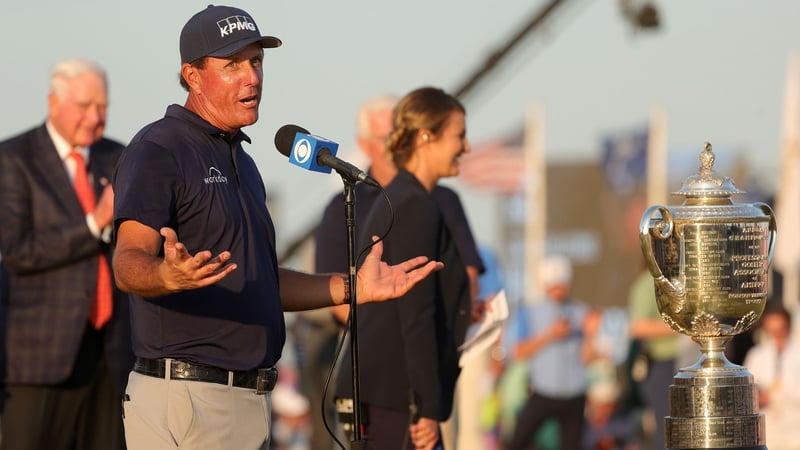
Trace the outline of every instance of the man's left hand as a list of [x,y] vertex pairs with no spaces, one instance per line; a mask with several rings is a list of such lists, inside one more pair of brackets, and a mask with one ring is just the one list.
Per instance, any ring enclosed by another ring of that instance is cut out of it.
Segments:
[[[412,287],[435,271],[442,269],[444,264],[438,261],[430,261],[424,256],[419,256],[391,266],[381,260],[383,249],[383,242],[376,242],[365,259],[357,275],[357,296],[359,304],[363,303],[388,300],[400,297],[409,291]],[[373,242],[378,240],[377,236],[373,236]]]

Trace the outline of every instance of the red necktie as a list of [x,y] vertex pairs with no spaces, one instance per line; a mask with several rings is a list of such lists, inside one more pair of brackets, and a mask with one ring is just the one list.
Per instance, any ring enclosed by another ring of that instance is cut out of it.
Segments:
[[[111,317],[113,302],[113,297],[110,270],[105,255],[100,252],[98,264],[97,285],[90,311],[89,320],[96,330],[102,328]],[[88,214],[94,210],[96,200],[94,191],[88,179],[85,162],[81,153],[73,150],[69,155],[75,161],[76,165],[74,180],[75,190],[79,201],[85,213]]]

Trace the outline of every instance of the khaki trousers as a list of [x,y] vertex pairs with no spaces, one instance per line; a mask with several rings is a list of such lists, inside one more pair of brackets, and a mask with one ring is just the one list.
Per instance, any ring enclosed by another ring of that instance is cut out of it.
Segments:
[[268,450],[270,432],[270,394],[256,395],[254,390],[203,382],[162,379],[131,372],[123,405],[123,419],[128,450],[196,449],[209,450]]

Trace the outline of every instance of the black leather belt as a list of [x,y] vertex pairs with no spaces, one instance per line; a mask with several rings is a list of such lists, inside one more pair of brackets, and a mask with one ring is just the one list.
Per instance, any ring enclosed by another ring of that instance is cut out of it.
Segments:
[[[256,394],[260,395],[273,390],[277,380],[277,369],[273,368],[254,369],[247,371],[230,371],[217,367],[174,360],[170,360],[170,379],[206,382],[225,385],[229,385],[229,374],[232,374],[232,386],[256,390]],[[165,378],[167,373],[167,360],[163,359],[156,360],[137,357],[132,371],[148,376],[160,378]]]

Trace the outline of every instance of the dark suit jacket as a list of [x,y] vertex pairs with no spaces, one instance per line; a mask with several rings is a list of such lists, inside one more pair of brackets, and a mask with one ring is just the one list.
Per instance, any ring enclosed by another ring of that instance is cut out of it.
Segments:
[[[346,228],[344,218],[344,200],[341,194],[337,194],[331,200],[325,209],[320,223],[315,234],[315,269],[316,273],[341,272],[348,273]],[[457,193],[448,187],[437,184],[430,196],[439,208],[446,227],[453,240],[461,260],[467,266],[472,265],[482,272],[486,269],[480,256],[462,204]],[[358,183],[355,187],[355,231],[359,235],[374,204],[383,200],[382,191],[363,183]],[[342,398],[353,398],[353,380],[349,339],[345,344],[344,354],[340,359],[340,365],[336,380],[335,397]],[[364,247],[357,247],[357,253]],[[418,194],[426,195],[422,190]],[[373,230],[377,233],[384,230]],[[424,204],[430,203],[425,199]],[[413,203],[408,204],[413,207]]]
[[[7,275],[8,292],[4,306],[6,349],[5,381],[10,383],[54,385],[66,379],[73,369],[76,354],[86,327],[88,313],[96,283],[98,252],[106,253],[110,265],[111,246],[99,242],[91,233],[69,177],[44,125],[38,127],[0,143],[0,252]],[[111,378],[122,393],[133,361],[130,340],[130,328],[127,296],[115,288],[114,311],[111,321],[104,327],[106,353],[110,364]],[[107,139],[102,139],[90,148],[89,172],[93,177],[98,198],[102,188],[99,181],[103,177],[110,180],[123,145]]]
[[[441,420],[447,419],[451,413],[454,390],[459,372],[457,347],[463,342],[470,316],[469,282],[464,264],[437,202],[410,173],[401,170],[386,189],[394,214],[394,223],[385,241],[383,259],[391,265],[419,255],[444,262],[444,268],[423,280],[400,299],[389,302],[364,304],[358,307],[360,398],[363,403],[408,412],[410,392],[416,394],[421,416]],[[359,240],[362,248],[370,235],[384,235],[392,218],[392,211],[386,203],[378,201],[370,211]]]

